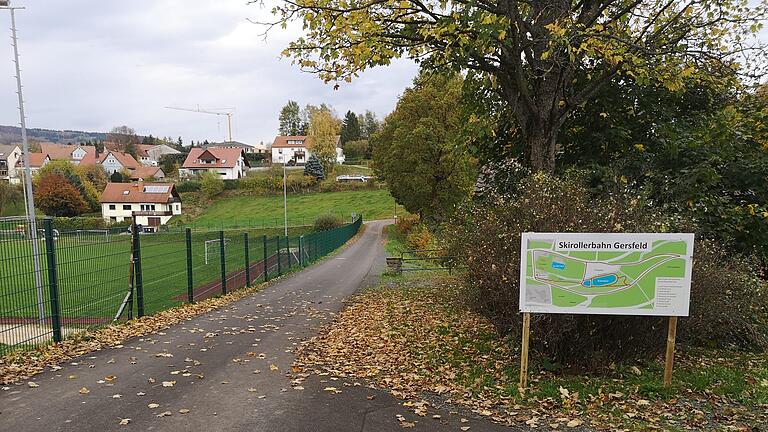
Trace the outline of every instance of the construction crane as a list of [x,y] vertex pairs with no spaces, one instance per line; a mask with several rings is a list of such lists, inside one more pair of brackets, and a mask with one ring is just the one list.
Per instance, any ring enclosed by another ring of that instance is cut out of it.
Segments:
[[[199,113],[215,115],[220,116],[226,116],[228,125],[228,142],[233,142],[232,131],[232,112],[226,111],[217,111],[200,109],[199,105],[197,108],[193,109],[188,108],[172,107],[165,107],[166,109],[170,109],[184,111],[195,112]],[[228,110],[233,110],[233,108],[224,108]]]

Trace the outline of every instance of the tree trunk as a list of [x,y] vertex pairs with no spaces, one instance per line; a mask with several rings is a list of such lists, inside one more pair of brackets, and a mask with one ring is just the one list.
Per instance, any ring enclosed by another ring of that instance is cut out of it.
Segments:
[[556,144],[559,127],[558,122],[540,121],[529,121],[526,126],[524,135],[526,151],[529,165],[534,173],[540,172],[551,173],[555,172],[555,158]]

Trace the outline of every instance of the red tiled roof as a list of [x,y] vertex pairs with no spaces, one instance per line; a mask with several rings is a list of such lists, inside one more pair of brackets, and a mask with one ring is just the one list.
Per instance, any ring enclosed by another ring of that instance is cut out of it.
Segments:
[[140,166],[135,169],[131,171],[131,178],[136,180],[141,179],[146,179],[152,177],[157,178],[159,173],[165,174],[160,167],[144,166]]
[[51,160],[67,160],[71,162],[77,161],[72,157],[72,153],[78,148],[82,148],[86,153],[85,157],[78,162],[83,165],[90,164],[97,164],[96,150],[95,146],[57,144],[51,143],[41,143],[41,152],[50,156]]
[[100,199],[100,203],[166,203],[173,197],[179,198],[173,183],[149,183],[139,182],[137,183],[108,183]]
[[131,170],[137,169],[140,165],[138,161],[130,154],[117,151],[108,151],[100,158],[99,163],[103,164],[104,160],[111,154],[113,155],[124,168]]
[[[30,155],[30,167],[34,168],[38,168],[42,167],[43,163],[50,155],[43,153],[34,153],[30,152],[29,157]],[[17,162],[16,167],[24,167],[23,155]]]
[[[239,147],[229,148],[210,147],[206,149],[202,148],[192,148],[181,168],[232,168],[236,166],[238,159],[242,156],[244,149]],[[199,163],[200,158],[214,160],[214,163]],[[248,165],[247,159],[243,158],[246,165]]]
[[[275,148],[306,147],[308,136],[277,136],[273,142],[272,147]],[[304,142],[301,144],[288,144],[289,139],[290,141],[299,140]]]

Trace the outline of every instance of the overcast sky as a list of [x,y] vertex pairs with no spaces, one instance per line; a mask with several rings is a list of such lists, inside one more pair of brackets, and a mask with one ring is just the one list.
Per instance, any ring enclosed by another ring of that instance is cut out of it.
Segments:
[[[220,140],[226,137],[226,119],[222,117],[164,109],[165,106],[213,108],[234,107],[234,139],[249,143],[270,142],[277,133],[279,109],[291,98],[301,104],[329,102],[341,116],[348,110],[359,112],[370,109],[382,118],[394,108],[397,98],[416,74],[416,67],[407,61],[369,71],[351,84],[343,84],[338,91],[313,75],[303,73],[280,55],[287,43],[301,33],[300,27],[272,30],[266,41],[260,35],[264,28],[247,22],[247,18],[264,20],[272,17],[268,10],[245,0],[143,0],[121,1],[87,0],[11,0],[14,5],[28,8],[17,13],[28,127],[96,131],[107,131],[114,126],[125,124],[144,135],[183,137],[186,144],[191,140]],[[15,84],[10,43],[0,43],[0,125],[17,125],[19,120],[16,105]],[[7,11],[0,10],[0,40],[10,41],[10,18]]]

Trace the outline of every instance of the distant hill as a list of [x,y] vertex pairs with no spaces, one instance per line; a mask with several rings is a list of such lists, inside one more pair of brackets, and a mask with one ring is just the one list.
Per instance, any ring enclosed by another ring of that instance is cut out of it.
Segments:
[[[64,144],[98,140],[99,141],[106,140],[107,133],[64,130],[65,131],[33,128],[27,130],[29,139],[33,141],[60,143]],[[0,125],[0,144],[21,143],[21,131],[20,127],[14,126],[6,126]]]

